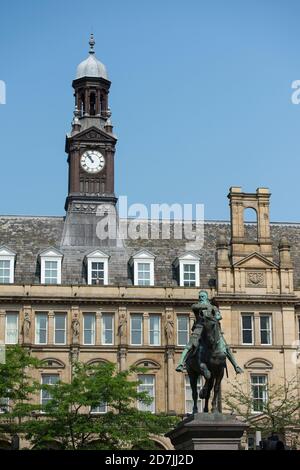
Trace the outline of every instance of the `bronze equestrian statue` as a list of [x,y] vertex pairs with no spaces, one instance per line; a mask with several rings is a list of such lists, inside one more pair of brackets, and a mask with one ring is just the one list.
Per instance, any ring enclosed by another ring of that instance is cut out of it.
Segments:
[[202,375],[205,379],[205,383],[198,397],[205,400],[204,412],[208,412],[208,404],[212,388],[214,388],[214,394],[212,402],[212,412],[221,412],[221,406],[219,398],[220,390],[220,386],[226,366],[226,357],[231,362],[237,374],[243,372],[236,362],[231,350],[224,338],[220,325],[220,321],[222,318],[217,305],[213,300],[209,301],[207,291],[200,291],[199,296],[199,302],[192,305],[192,309],[195,315],[195,319],[189,342],[184,349],[177,367],[175,371],[183,372],[185,366],[188,373],[192,391],[192,395],[194,404],[193,409],[193,413],[198,413],[198,408],[197,403],[198,399],[197,384],[198,378]]

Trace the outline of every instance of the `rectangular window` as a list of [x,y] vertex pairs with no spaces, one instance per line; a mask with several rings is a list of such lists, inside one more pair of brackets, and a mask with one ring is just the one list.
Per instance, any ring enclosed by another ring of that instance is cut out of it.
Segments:
[[148,286],[151,284],[150,280],[150,263],[138,263],[138,269],[137,267],[138,277],[138,285],[141,285]]
[[196,285],[196,265],[194,264],[190,264],[184,263],[183,266],[183,285],[189,287],[197,286]]
[[153,413],[155,412],[155,379],[154,375],[139,375],[138,378],[141,383],[140,384],[138,388],[139,393],[140,392],[148,392],[148,395],[153,399],[150,405],[141,402],[140,400],[138,403],[138,409],[142,411],[149,411]]
[[0,398],[0,414],[7,413],[9,410],[9,398],[7,397],[2,397],[4,398]]
[[[46,375],[42,375],[42,385],[55,385],[59,380],[59,375],[57,374],[44,374]],[[49,391],[47,390],[42,389],[41,392],[41,405],[44,406],[51,400],[51,395]]]
[[141,314],[132,314],[131,317],[131,344],[134,345],[140,345],[142,344],[143,324],[143,318]]
[[114,319],[114,315],[110,313],[103,313],[102,316],[102,344],[105,344],[110,345],[114,344],[114,330],[113,326]]
[[17,344],[18,342],[18,318],[19,316],[17,312],[7,312],[6,315],[6,331],[5,340],[6,344]]
[[47,344],[48,330],[48,314],[46,313],[36,313],[35,336],[35,343],[38,344]]
[[189,316],[187,315],[178,315],[177,320],[177,344],[180,346],[184,346],[188,343],[189,337]]
[[262,412],[264,408],[264,405],[267,401],[267,376],[265,375],[251,375],[251,389],[253,402],[253,406],[252,411],[255,412]]
[[264,345],[271,345],[272,343],[272,338],[271,319],[271,315],[260,315],[260,336],[261,344]]
[[253,314],[242,314],[241,318],[242,336],[242,344],[253,344]]
[[66,344],[66,314],[64,313],[55,313],[55,332],[54,343],[57,344]]
[[160,328],[160,316],[158,315],[150,315],[149,320],[149,344],[155,346],[159,346],[160,344],[160,335],[161,337]]
[[95,343],[95,314],[93,313],[85,313],[84,316],[84,334],[83,343],[86,345],[94,345]]
[[104,285],[104,262],[92,262],[91,265],[91,284],[102,285]]
[[0,283],[3,284],[10,283],[11,277],[11,261],[9,260],[0,260]]
[[[193,406],[192,390],[190,385],[190,381],[188,375],[185,375],[185,413],[188,414],[192,414]],[[199,392],[201,385],[202,387],[202,381],[200,377],[197,384],[198,389],[198,393]],[[202,412],[202,400],[201,400],[199,401],[198,402],[198,408],[200,407],[199,412]]]
[[94,414],[102,414],[107,413],[107,404],[105,403],[101,404],[100,404],[97,406],[91,407],[91,413]]
[[58,261],[45,261],[45,284],[58,284]]

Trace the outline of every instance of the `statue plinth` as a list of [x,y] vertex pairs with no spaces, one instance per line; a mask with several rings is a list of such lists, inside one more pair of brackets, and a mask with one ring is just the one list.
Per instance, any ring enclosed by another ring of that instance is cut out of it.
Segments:
[[197,413],[186,418],[178,424],[176,428],[166,434],[166,437],[169,437],[176,450],[239,450],[242,436],[248,425],[238,420],[235,416],[226,414],[216,413]]

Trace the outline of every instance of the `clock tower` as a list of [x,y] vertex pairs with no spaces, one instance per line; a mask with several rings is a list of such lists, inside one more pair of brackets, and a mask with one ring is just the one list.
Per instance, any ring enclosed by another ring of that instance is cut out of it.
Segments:
[[72,84],[74,89],[75,107],[71,133],[67,135],[65,149],[68,156],[69,173],[68,182],[68,195],[66,199],[65,208],[67,212],[95,212],[99,204],[115,205],[117,201],[114,192],[114,161],[115,147],[117,140],[113,133],[113,128],[111,122],[111,113],[108,104],[108,96],[111,83],[108,78],[106,68],[95,56],[94,47],[96,43],[92,34],[89,42],[90,48],[88,58],[78,65],[75,79]]

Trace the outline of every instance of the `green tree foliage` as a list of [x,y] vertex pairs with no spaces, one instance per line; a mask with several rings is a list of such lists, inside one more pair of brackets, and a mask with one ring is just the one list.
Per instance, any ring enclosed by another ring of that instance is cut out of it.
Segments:
[[39,361],[31,355],[28,349],[16,345],[14,346],[9,346],[6,351],[6,360],[4,364],[0,363],[0,405],[2,413],[0,415],[0,434],[13,435],[19,431],[24,418],[30,419],[31,411],[37,407],[29,402],[32,396],[38,390],[39,386],[32,378],[32,371],[39,365]]
[[[54,440],[60,442],[62,449],[114,449],[138,447],[141,442],[147,441],[150,446],[152,434],[163,434],[173,427],[177,421],[176,418],[164,415],[155,415],[149,412],[139,411],[136,407],[138,401],[145,403],[151,403],[151,399],[146,392],[137,392],[138,381],[132,379],[133,374],[141,372],[141,369],[132,368],[126,371],[116,372],[116,365],[110,364],[89,365],[78,363],[74,366],[72,383],[65,383],[59,382],[53,385],[43,385],[42,388],[48,390],[51,395],[51,399],[44,407],[45,414],[34,420],[28,421],[25,425],[26,437],[38,448]],[[100,404],[107,404],[107,412],[103,414],[96,414],[91,411]]]
[[225,394],[223,400],[226,407],[239,417],[244,419],[250,425],[253,430],[261,431],[263,436],[268,436],[273,433],[276,434],[283,434],[287,428],[295,428],[300,427],[300,416],[299,418],[300,407],[299,392],[296,377],[289,381],[282,380],[282,385],[276,385],[266,386],[266,401],[260,401],[259,412],[253,413],[254,405],[254,401],[253,396],[238,379],[233,383],[230,391]]

